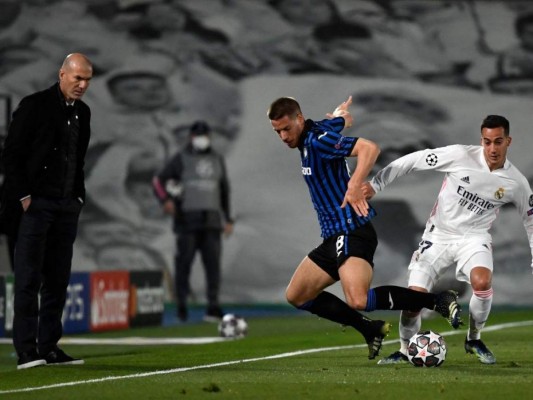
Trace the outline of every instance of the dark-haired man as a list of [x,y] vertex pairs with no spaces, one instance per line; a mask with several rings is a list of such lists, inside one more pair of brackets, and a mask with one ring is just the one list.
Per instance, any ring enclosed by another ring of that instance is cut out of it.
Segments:
[[[508,203],[515,205],[523,221],[533,254],[533,193],[527,180],[507,158],[507,151],[511,143],[509,122],[504,116],[488,115],[481,124],[481,146],[456,145],[414,152],[397,159],[377,173],[375,177],[364,185],[365,194],[368,200],[396,179],[411,172],[433,170],[445,173],[443,184],[429,218],[418,249],[414,253],[409,268],[409,288],[423,292],[430,292],[449,266],[456,265],[456,279],[470,284],[473,292],[469,305],[469,326],[464,346],[467,353],[475,354],[482,364],[495,364],[496,358],[479,337],[489,315],[493,298],[492,277],[493,273],[492,238],[489,231],[499,212],[500,207]],[[421,329],[420,311],[406,309],[401,313],[400,326],[401,349],[381,360],[378,364],[393,364],[406,361],[407,343],[410,337]]]
[[[319,220],[323,242],[306,256],[298,266],[286,290],[287,301],[294,306],[343,325],[351,326],[362,334],[368,346],[368,358],[373,359],[379,354],[383,339],[389,332],[390,324],[379,320],[373,321],[356,310],[372,311],[377,309],[400,310],[405,307],[415,309],[426,308],[438,310],[456,329],[461,323],[460,313],[455,292],[448,291],[438,295],[418,292],[395,286],[383,286],[370,289],[373,273],[373,259],[377,244],[377,236],[370,220],[377,214],[364,198],[362,184],[371,170],[380,151],[378,145],[371,141],[362,138],[343,136],[340,132],[353,123],[348,108],[352,101],[351,97],[328,115],[330,119],[320,121],[306,120],[297,101],[289,97],[281,97],[272,103],[267,114],[273,129],[287,146],[300,151],[302,175],[309,187],[311,198]],[[346,303],[325,289],[339,280],[346,299]],[[348,169],[346,157],[357,157],[357,166],[351,175]]]

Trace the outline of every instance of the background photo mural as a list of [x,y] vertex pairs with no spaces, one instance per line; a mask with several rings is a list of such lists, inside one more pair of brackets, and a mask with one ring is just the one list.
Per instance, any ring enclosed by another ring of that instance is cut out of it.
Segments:
[[[291,0],[171,0],[87,0],[74,2],[66,0],[3,0],[0,21],[0,94],[15,107],[24,95],[50,86],[57,78],[57,65],[67,52],[85,52],[95,64],[95,74],[85,100],[92,108],[92,137],[86,165],[88,199],[80,223],[73,264],[73,271],[163,271],[167,300],[173,297],[172,281],[175,246],[170,217],[164,215],[151,189],[151,177],[174,153],[185,145],[190,125],[201,118],[213,128],[213,146],[226,156],[236,222],[234,234],[223,242],[222,303],[284,303],[285,287],[301,257],[318,244],[319,228],[300,172],[298,154],[284,150],[272,131],[265,111],[273,99],[284,95],[298,98],[308,118],[319,119],[352,94],[355,125],[344,133],[374,139],[382,148],[377,168],[410,151],[455,143],[478,144],[480,121],[488,114],[501,114],[510,119],[512,142],[508,158],[533,182],[533,162],[530,154],[533,98],[533,45],[529,43],[533,26],[533,6],[527,1],[502,1],[310,0],[302,3]],[[375,222],[380,240],[376,260],[374,284],[406,285],[407,265],[417,244],[443,178],[438,174],[419,174],[402,179],[372,201],[379,214]],[[503,209],[493,229],[495,266],[495,304],[530,304],[531,254],[521,221],[513,207]],[[194,265],[191,280],[193,301],[203,302],[204,280],[201,265]],[[5,235],[0,237],[0,275],[10,272]],[[7,124],[0,118],[0,139],[5,137]]]

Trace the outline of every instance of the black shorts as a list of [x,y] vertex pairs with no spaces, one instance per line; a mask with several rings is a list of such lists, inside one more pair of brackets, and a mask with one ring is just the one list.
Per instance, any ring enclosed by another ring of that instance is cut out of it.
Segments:
[[322,243],[308,254],[308,257],[333,278],[338,281],[340,279],[338,270],[350,256],[365,259],[373,268],[374,264],[373,259],[377,247],[378,241],[376,233],[372,225],[369,221],[368,223],[347,235],[341,233],[327,238]]

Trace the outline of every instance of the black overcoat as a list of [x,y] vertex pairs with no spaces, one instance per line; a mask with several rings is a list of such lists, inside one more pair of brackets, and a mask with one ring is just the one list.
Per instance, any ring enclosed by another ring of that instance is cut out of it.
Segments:
[[[0,209],[0,222],[2,231],[8,231],[18,223],[22,209],[19,201],[27,195],[56,197],[57,188],[62,187],[65,179],[68,162],[65,156],[65,149],[68,144],[67,114],[65,101],[59,89],[59,82],[47,89],[24,97],[15,110],[4,145],[2,160],[5,171],[5,178]],[[74,197],[85,200],[84,169],[84,161],[90,138],[90,108],[82,100],[77,100],[75,105],[79,123],[76,172],[74,186]]]

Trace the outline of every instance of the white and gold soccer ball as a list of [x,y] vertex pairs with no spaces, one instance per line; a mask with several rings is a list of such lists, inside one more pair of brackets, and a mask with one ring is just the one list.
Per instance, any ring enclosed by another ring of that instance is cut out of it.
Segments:
[[425,331],[421,331],[414,335],[409,341],[407,352],[407,356],[410,363],[417,367],[439,367],[444,361],[446,356],[447,350],[446,344],[444,339],[440,334],[430,330]]
[[220,322],[218,326],[218,331],[220,336],[228,338],[241,338],[246,336],[248,332],[248,325],[244,318],[240,316],[233,314],[225,314]]

